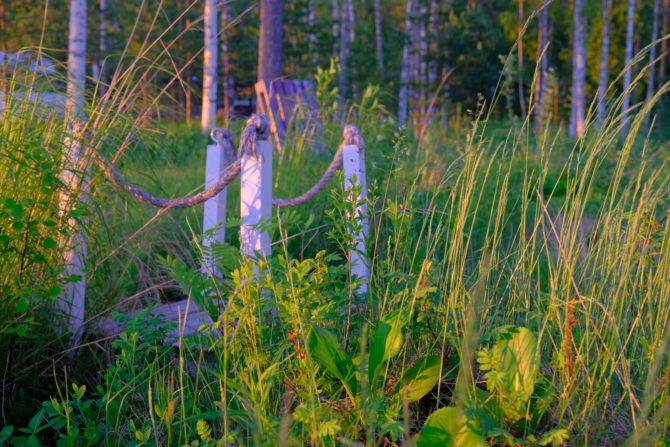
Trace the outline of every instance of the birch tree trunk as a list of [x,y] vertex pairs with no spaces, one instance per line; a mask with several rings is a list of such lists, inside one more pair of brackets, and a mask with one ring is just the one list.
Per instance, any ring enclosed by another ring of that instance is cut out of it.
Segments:
[[413,33],[412,26],[412,18],[414,11],[414,0],[408,0],[406,5],[405,28],[405,41],[403,49],[402,66],[400,76],[399,102],[398,111],[398,123],[399,127],[405,127],[407,122],[408,110],[408,86],[410,71],[410,66],[413,52],[412,43],[412,37]]
[[[657,48],[656,41],[658,38],[658,33],[660,9],[660,0],[654,0],[651,42],[652,45],[649,54],[649,59],[650,63],[646,95],[646,101],[650,102],[654,93],[655,87],[655,75],[656,67],[655,62],[657,55]],[[650,118],[650,113],[645,118],[645,124],[648,125]]]
[[[82,167],[78,134],[83,125],[86,64],[86,29],[87,19],[86,0],[71,0],[69,20],[67,101],[66,105],[71,132],[64,143],[66,151],[61,179],[65,188],[59,195],[59,211],[62,219],[66,217],[80,196],[83,186],[84,180],[80,174]],[[63,239],[64,260],[67,278],[76,277],[80,278],[66,284],[57,307],[67,316],[68,328],[72,335],[71,346],[78,346],[82,337],[85,306],[86,275],[84,271],[84,262],[87,255],[87,244],[84,232],[76,228],[77,221],[71,217],[67,220],[70,236]]]
[[347,92],[348,62],[349,54],[349,41],[351,34],[351,19],[350,8],[352,0],[343,0],[341,21],[340,38],[340,61],[341,69],[339,73],[339,91],[342,101],[345,97]]
[[376,52],[377,60],[377,64],[378,74],[381,76],[383,73],[384,66],[383,47],[382,24],[380,0],[374,0],[374,9],[375,31]]
[[231,115],[231,107],[234,97],[234,80],[231,73],[230,52],[230,24],[232,20],[232,6],[230,2],[226,2],[222,5],[221,18],[221,28],[222,32],[221,45],[221,56],[223,68],[222,90],[223,94],[223,98],[224,126],[227,126]]
[[548,58],[547,54],[548,49],[549,19],[549,0],[543,0],[543,8],[540,14],[540,20],[538,30],[538,53],[537,72],[535,88],[535,122],[537,127],[542,124],[545,106],[544,95],[546,87],[546,80],[548,69]]
[[258,79],[268,82],[281,77],[283,74],[283,32],[284,0],[261,0],[260,7],[260,29],[259,50],[258,73]]
[[204,21],[204,53],[203,76],[203,87],[201,121],[201,129],[202,133],[208,133],[211,128],[214,124],[216,113],[218,76],[218,34],[216,0],[205,0]]
[[519,0],[518,11],[518,19],[519,23],[518,32],[517,58],[518,66],[518,91],[520,108],[522,121],[525,121],[527,115],[525,97],[525,92],[523,78],[523,43],[522,32],[525,18],[524,15],[524,4],[523,0]]
[[632,76],[630,64],[633,54],[634,25],[635,7],[635,0],[628,0],[627,25],[626,45],[625,54],[625,59],[624,64],[626,68],[624,73],[623,86],[624,93],[622,109],[622,120],[623,124],[622,133],[623,138],[627,137],[630,126],[629,119],[628,110],[630,106],[630,94],[631,76]]
[[570,134],[571,137],[579,137],[583,136],[585,115],[585,91],[586,75],[585,20],[583,9],[582,0],[575,0],[574,7],[574,32],[573,55],[572,80],[572,104]]
[[610,35],[610,13],[612,4],[612,0],[602,0],[602,13],[603,27],[599,74],[599,78],[597,98],[597,120],[600,125],[604,124],[606,113],[606,93],[608,85],[608,67],[609,57]]
[[99,67],[99,93],[102,97],[106,92],[109,81],[107,77],[106,63],[105,59],[109,50],[107,27],[107,20],[108,0],[100,0],[99,5],[100,12],[99,31],[99,50],[100,54]]

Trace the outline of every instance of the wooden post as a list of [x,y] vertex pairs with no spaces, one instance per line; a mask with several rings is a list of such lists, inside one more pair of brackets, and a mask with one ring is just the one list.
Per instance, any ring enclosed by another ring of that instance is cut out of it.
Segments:
[[241,161],[241,217],[243,221],[240,232],[240,238],[242,253],[246,256],[253,256],[256,252],[265,257],[269,257],[271,253],[271,240],[266,227],[270,221],[272,209],[272,143],[266,139],[256,141],[257,155],[243,154]]
[[[203,261],[202,270],[203,274],[211,274],[220,278],[221,274],[211,254],[211,245],[215,242],[223,244],[225,240],[226,210],[227,202],[227,187],[218,194],[204,203],[203,232],[206,233],[219,225],[213,236],[203,238]],[[223,129],[214,128],[211,132],[211,137],[218,144],[207,146],[205,182],[205,189],[212,187],[218,182],[222,174],[233,160],[234,155],[223,138]]]
[[365,160],[364,150],[356,145],[343,145],[344,186],[346,190],[352,191],[354,187],[360,186],[360,192],[358,197],[351,196],[351,200],[358,204],[355,211],[357,220],[360,224],[359,228],[355,228],[354,241],[354,247],[349,251],[350,276],[362,282],[356,291],[359,296],[365,295],[369,291],[370,265],[366,250],[366,242],[369,230],[369,223],[367,217],[368,206],[366,201],[367,199],[367,186]]

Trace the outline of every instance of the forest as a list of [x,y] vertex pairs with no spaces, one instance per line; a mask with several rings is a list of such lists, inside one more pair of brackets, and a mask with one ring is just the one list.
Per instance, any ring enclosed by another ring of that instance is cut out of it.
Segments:
[[484,446],[670,446],[670,79],[668,55],[670,0],[0,0],[0,446]]

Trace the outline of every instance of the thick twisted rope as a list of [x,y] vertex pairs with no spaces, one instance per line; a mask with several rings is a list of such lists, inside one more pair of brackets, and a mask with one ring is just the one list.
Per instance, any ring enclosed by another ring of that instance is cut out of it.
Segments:
[[[268,139],[270,127],[267,117],[256,113],[249,118],[241,135],[238,154],[235,158],[233,134],[230,130],[223,128],[212,129],[211,136],[223,149],[228,160],[233,160],[223,173],[216,184],[202,192],[194,195],[177,198],[164,198],[154,196],[142,190],[133,184],[125,180],[115,167],[107,158],[100,154],[94,155],[94,160],[107,178],[141,202],[160,208],[186,208],[194,206],[213,198],[229,185],[241,173],[241,157],[245,155],[259,157],[256,141]],[[278,207],[290,207],[299,205],[311,199],[322,190],[342,164],[343,152],[343,147],[347,145],[357,145],[361,151],[365,149],[365,142],[356,126],[347,124],[343,132],[343,140],[328,168],[314,186],[302,195],[289,199],[273,198],[272,205]]]
[[315,185],[302,195],[289,199],[273,198],[272,205],[278,207],[290,207],[299,205],[311,199],[319,193],[332,178],[342,164],[343,154],[343,147],[347,145],[354,145],[358,146],[360,150],[365,150],[365,143],[359,129],[354,125],[347,125],[343,132],[343,141],[335,154],[333,159],[325,172]]
[[[100,154],[94,155],[94,160],[108,179],[140,201],[161,208],[185,208],[194,206],[204,202],[214,197],[229,185],[241,173],[241,162],[239,157],[235,158],[233,133],[227,129],[212,129],[211,137],[223,148],[229,160],[235,159],[225,170],[216,184],[202,192],[191,196],[176,198],[163,198],[154,196],[142,190],[133,184],[125,180],[110,161]],[[266,117],[259,115],[253,115],[247,122],[240,141],[239,154],[256,154],[256,140],[265,139],[269,133],[269,125]]]

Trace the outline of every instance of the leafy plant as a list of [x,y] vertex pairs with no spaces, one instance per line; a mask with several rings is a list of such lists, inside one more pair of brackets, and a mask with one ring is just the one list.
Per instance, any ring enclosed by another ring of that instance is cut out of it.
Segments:
[[309,348],[313,359],[325,372],[340,381],[352,406],[351,414],[367,428],[367,438],[389,434],[397,437],[403,426],[397,421],[402,405],[418,401],[432,390],[439,380],[441,373],[441,358],[435,355],[417,358],[412,366],[401,373],[396,386],[388,388],[385,383],[389,377],[390,362],[400,353],[404,343],[402,330],[407,323],[408,315],[400,311],[394,311],[381,319],[377,325],[368,354],[365,348],[365,336],[361,340],[361,349],[357,356],[353,358],[345,353],[332,333],[317,326],[313,326],[309,339]]
[[476,400],[464,408],[448,407],[437,410],[427,420],[419,435],[417,446],[441,445],[459,447],[474,447],[487,445],[486,439],[512,446],[532,444],[547,445],[561,445],[568,437],[567,429],[557,428],[546,432],[538,439],[535,434],[540,420],[549,405],[551,397],[541,386],[537,390],[540,362],[537,338],[531,331],[523,327],[507,326],[495,331],[498,335],[493,348],[482,348],[478,353],[478,362],[486,380],[486,387],[489,393],[478,388],[475,389]]

